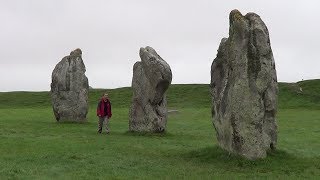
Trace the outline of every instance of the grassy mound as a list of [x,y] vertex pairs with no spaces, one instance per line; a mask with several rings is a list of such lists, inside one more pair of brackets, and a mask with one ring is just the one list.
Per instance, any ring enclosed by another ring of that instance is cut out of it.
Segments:
[[[310,80],[306,81],[302,81],[297,83],[279,83],[279,108],[305,108],[320,109],[320,80]],[[211,107],[211,98],[209,85],[205,84],[175,84],[171,85],[167,93],[168,103],[169,107],[176,108],[196,107],[207,108]],[[50,92],[2,92],[0,95],[0,108],[34,107],[47,107],[51,106]],[[91,89],[89,95],[89,103],[91,107],[95,106],[102,94],[107,91],[111,98],[114,108],[129,108],[132,96],[132,92],[130,87],[124,87],[126,88],[110,89]]]

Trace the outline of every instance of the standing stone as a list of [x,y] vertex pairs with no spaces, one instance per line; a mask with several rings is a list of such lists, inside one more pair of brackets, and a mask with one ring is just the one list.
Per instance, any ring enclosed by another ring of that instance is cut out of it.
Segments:
[[275,64],[272,51],[270,44],[269,33],[267,27],[258,15],[253,13],[249,13],[244,16],[237,10],[233,10],[230,14],[229,38],[223,38],[220,44],[217,56],[213,62],[211,68],[211,91],[213,98],[213,105],[212,113],[214,117],[213,122],[216,132],[218,142],[221,147],[227,151],[241,155],[249,159],[256,159],[266,157],[266,150],[276,148],[277,138],[277,126],[276,122],[277,102],[277,95],[278,91]]
[[140,55],[141,61],[134,64],[133,69],[133,77],[132,82],[133,96],[132,103],[129,114],[129,130],[137,132],[164,132],[166,127],[167,117],[167,102],[165,93],[171,83],[172,79],[172,73],[169,65],[158,55],[154,49],[150,47],[140,48]]
[[65,121],[82,122],[86,121],[86,116],[88,112],[88,90],[89,86],[88,84],[88,80],[85,74],[86,69],[82,59],[82,51],[79,49],[75,49],[77,50],[72,51],[69,56],[64,57],[56,66],[52,73],[51,94],[52,98],[52,102],[54,114],[57,121]]

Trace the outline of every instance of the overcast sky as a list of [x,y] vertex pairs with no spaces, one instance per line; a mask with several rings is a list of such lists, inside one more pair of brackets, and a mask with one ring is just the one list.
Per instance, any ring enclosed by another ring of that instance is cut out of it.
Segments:
[[319,57],[320,43],[320,2],[316,0],[270,0],[266,1],[242,0],[217,1],[213,0],[0,0],[0,91],[35,91],[50,90],[51,74],[56,64],[73,50],[80,47],[83,52],[83,59],[87,69],[86,74],[89,80],[89,85],[95,88],[111,88],[131,86],[133,64],[139,60],[139,47],[152,46],[163,59],[167,61],[171,67],[173,74],[173,83],[210,83],[210,66],[216,55],[221,38],[228,37],[228,14],[233,9],[238,9],[244,14],[251,12],[259,14],[268,27],[277,70],[278,81],[295,82],[304,79],[313,79],[320,78],[320,61]]

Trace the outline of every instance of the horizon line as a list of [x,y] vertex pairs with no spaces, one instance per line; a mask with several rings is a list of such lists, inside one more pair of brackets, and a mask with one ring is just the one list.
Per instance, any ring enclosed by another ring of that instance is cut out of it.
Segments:
[[[50,90],[14,90],[12,91],[0,91],[0,93],[4,93],[17,92],[50,92]],[[113,88],[103,88],[97,87],[99,88],[94,88],[90,86],[89,85],[89,90],[112,90],[124,88],[131,88],[131,86],[124,86]],[[189,83],[191,84],[185,83],[176,83],[178,84],[174,83],[176,84],[170,84],[173,85],[208,85],[211,83]],[[319,80],[320,80],[320,79],[306,79],[308,80],[304,80],[295,82],[277,82],[280,83],[297,83],[306,81]]]

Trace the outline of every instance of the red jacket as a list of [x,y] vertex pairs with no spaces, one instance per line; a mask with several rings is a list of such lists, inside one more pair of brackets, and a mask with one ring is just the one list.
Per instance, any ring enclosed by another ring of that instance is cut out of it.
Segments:
[[102,99],[101,99],[98,104],[97,109],[97,116],[99,116],[103,117],[108,116],[110,118],[112,115],[111,108],[111,104],[109,100],[106,101],[106,102]]

